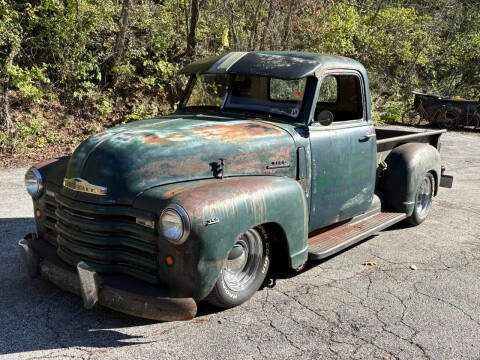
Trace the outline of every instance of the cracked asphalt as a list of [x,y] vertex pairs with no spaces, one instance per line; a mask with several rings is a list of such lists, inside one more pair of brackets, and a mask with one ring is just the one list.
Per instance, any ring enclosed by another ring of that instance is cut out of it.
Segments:
[[[16,241],[28,232],[34,230],[32,204],[22,185],[25,169],[0,170],[1,201],[0,205],[0,359],[66,358],[93,359],[149,358],[162,359],[289,359],[293,358],[312,359],[480,359],[480,136],[450,132],[442,137],[442,157],[449,173],[455,176],[453,189],[441,189],[427,221],[419,227],[397,225],[325,261],[310,264],[303,272],[295,275],[283,275],[275,281],[275,286],[262,288],[250,301],[239,307],[225,311],[203,304],[199,305],[199,315],[191,321],[163,323],[137,319],[102,308],[85,310],[80,299],[58,289],[41,279],[27,280],[17,254]],[[361,265],[368,260],[377,265]]]

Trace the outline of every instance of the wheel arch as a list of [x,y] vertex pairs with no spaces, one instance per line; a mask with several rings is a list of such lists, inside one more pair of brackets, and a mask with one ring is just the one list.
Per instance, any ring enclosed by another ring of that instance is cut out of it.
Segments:
[[419,183],[425,174],[430,172],[434,176],[435,182],[435,196],[438,192],[439,176],[441,170],[439,150],[428,144],[422,143],[407,143],[398,146],[392,150],[385,160],[387,167],[379,182],[379,189],[383,196],[382,201],[386,208],[393,211],[404,212],[408,215],[412,214],[414,207],[414,199],[417,187]]
[[439,185],[440,180],[439,175],[435,169],[433,169],[428,172],[431,173],[433,175],[434,179],[434,185],[433,183],[434,189],[434,195],[435,197],[438,193]]
[[[152,209],[160,215],[161,211],[170,204],[177,204],[184,208],[190,219],[191,226],[189,238],[180,246],[176,247],[159,238],[159,251],[172,253],[174,257],[185,260],[182,267],[191,272],[188,277],[190,295],[198,300],[205,297],[213,287],[220,273],[223,263],[236,239],[251,228],[259,226],[267,227],[277,238],[279,248],[286,246],[288,250],[288,265],[293,268],[299,268],[306,262],[308,255],[308,209],[304,191],[298,182],[290,178],[267,176],[250,176],[219,179],[208,179],[183,183],[172,184],[148,190],[136,199],[134,206],[144,209]],[[171,286],[176,286],[173,278],[166,277]],[[167,273],[170,269],[166,268],[160,270]]]
[[289,254],[289,249],[287,236],[283,228],[279,223],[275,222],[269,222],[262,225],[271,237],[272,254],[271,258],[272,262],[272,265],[275,270],[281,270],[289,268],[293,268],[291,258]]

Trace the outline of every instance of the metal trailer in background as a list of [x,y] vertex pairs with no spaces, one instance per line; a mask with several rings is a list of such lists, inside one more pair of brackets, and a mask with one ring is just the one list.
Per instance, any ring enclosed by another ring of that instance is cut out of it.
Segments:
[[432,94],[428,94],[414,91],[415,98],[413,108],[404,113],[402,120],[404,124],[419,124],[423,121],[427,121],[430,125],[434,125],[443,129],[452,129],[458,127],[467,127],[480,128],[480,101],[451,99]]

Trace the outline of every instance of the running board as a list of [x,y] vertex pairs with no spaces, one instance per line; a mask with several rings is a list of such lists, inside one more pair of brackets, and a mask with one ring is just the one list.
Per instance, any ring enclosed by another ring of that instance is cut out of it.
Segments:
[[343,223],[343,224],[328,228],[320,233],[317,233],[308,239],[309,251],[309,259],[316,260],[325,258],[346,248],[406,218],[406,213],[378,212],[378,213],[358,221]]

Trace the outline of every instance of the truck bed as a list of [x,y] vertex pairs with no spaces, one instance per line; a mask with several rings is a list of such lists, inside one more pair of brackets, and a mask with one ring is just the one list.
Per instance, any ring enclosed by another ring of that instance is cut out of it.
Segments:
[[377,143],[377,163],[379,163],[385,159],[393,148],[405,143],[417,142],[420,143],[426,143],[431,145],[438,149],[439,145],[439,139],[442,133],[446,133],[446,130],[411,131],[385,128],[375,128]]

